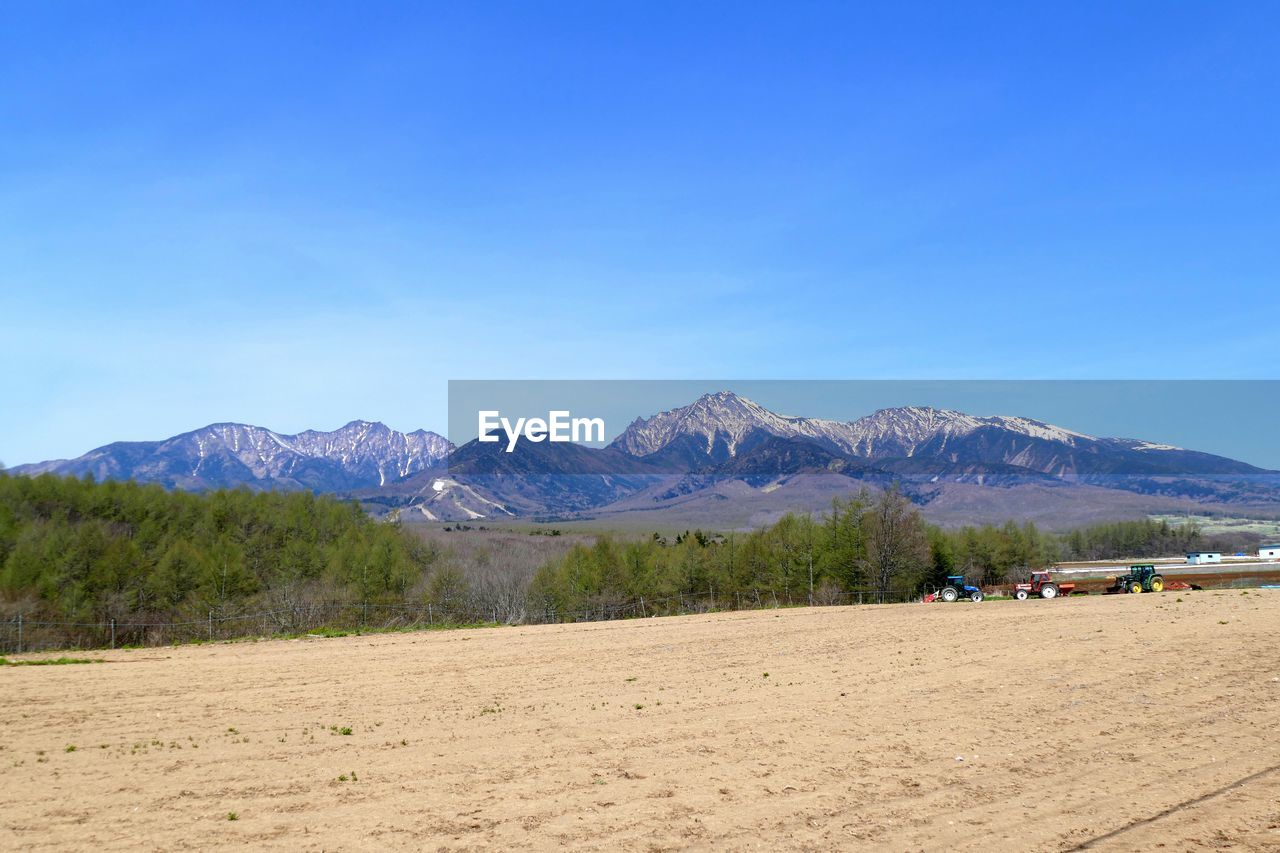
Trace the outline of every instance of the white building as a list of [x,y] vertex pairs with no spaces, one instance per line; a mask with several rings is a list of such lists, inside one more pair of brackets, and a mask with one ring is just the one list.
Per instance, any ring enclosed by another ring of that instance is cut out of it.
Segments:
[[1280,544],[1275,544],[1265,545],[1260,545],[1259,552],[1259,558],[1265,560],[1280,560]]
[[1192,552],[1187,554],[1187,564],[1191,565],[1210,564],[1222,563],[1222,556],[1221,552]]

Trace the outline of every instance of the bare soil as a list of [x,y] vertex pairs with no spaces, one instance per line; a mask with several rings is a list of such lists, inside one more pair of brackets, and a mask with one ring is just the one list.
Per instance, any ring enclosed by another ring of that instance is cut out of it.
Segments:
[[780,610],[576,625],[523,627],[89,653],[105,664],[0,668],[0,849],[214,849],[225,845],[281,849],[774,849],[997,850],[1280,849],[1280,660],[1275,653],[1280,589],[998,602]]

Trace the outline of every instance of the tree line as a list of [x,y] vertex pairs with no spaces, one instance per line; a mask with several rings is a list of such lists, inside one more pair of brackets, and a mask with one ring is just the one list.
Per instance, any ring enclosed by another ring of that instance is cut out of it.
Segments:
[[868,493],[834,501],[830,510],[820,516],[788,514],[772,525],[744,534],[711,535],[698,530],[669,539],[656,534],[646,540],[628,541],[601,535],[594,544],[576,546],[560,560],[543,567],[534,578],[530,595],[536,609],[563,613],[615,606],[619,602],[642,597],[661,602],[707,593],[725,602],[834,603],[855,594],[863,601],[894,601],[913,596],[922,583],[947,575],[956,566],[974,559],[997,559],[1008,550],[1008,560],[1037,560],[1041,536],[1033,526],[1009,526],[1010,541],[1001,541],[1000,548],[986,549],[982,537],[957,538],[925,523],[910,501],[894,488],[873,497]]
[[770,526],[743,534],[712,535],[697,530],[668,539],[655,533],[649,540],[629,541],[603,535],[593,545],[579,544],[561,559],[543,567],[534,578],[530,596],[537,609],[564,613],[611,607],[640,597],[661,602],[709,592],[727,605],[740,602],[834,603],[840,601],[900,601],[941,586],[949,575],[964,575],[973,583],[986,586],[1025,580],[1031,571],[1065,561],[1165,557],[1200,549],[1227,550],[1246,545],[1229,538],[1208,538],[1193,524],[1173,526],[1164,521],[1140,520],[1103,524],[1054,535],[1029,522],[945,529],[927,524],[911,503],[894,488],[873,497],[868,493],[834,501],[830,510],[818,516],[789,514]]
[[0,622],[21,613],[34,623],[179,622],[206,619],[211,623],[264,609],[293,615],[277,623],[281,629],[315,620],[322,602],[358,603],[364,608],[427,607],[447,620],[516,622],[578,617],[587,612],[628,612],[620,604],[709,595],[713,605],[901,600],[956,573],[983,584],[1003,582],[1059,560],[1169,555],[1214,545],[1193,526],[1149,521],[1119,522],[1053,535],[1029,523],[944,530],[925,523],[913,504],[895,490],[836,500],[825,514],[786,515],[776,523],[748,533],[689,532],[672,537],[603,535],[532,536],[514,531],[431,531],[372,520],[353,502],[302,492],[254,492],[244,489],[191,493],[128,482],[67,478],[9,476],[0,471]]

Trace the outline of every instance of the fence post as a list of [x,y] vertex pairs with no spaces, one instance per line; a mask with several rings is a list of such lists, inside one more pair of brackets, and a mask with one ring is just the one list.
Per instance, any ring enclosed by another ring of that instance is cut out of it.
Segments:
[[211,609],[208,613],[208,641],[212,642],[213,634],[213,623],[212,612]]
[[23,649],[23,615],[20,611],[17,618],[17,626],[18,630],[17,634],[18,638],[17,643],[17,649],[18,653],[22,653]]
[[113,617],[110,624],[111,636],[110,647],[114,650],[116,646],[116,621]]

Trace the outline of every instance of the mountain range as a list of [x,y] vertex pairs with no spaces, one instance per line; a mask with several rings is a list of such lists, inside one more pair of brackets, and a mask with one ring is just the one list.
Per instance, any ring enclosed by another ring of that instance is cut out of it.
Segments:
[[375,422],[355,421],[333,432],[309,431],[290,436],[243,424],[218,424],[158,442],[117,442],[74,459],[19,466],[12,471],[136,479],[184,489],[227,487],[306,489],[355,496],[376,514],[430,521],[521,518],[547,520],[591,519],[613,523],[743,526],[769,521],[788,510],[821,510],[836,496],[897,485],[931,517],[944,523],[1028,518],[1055,524],[1218,506],[1280,511],[1280,474],[1224,457],[1137,439],[1096,437],[1021,416],[980,417],[950,410],[916,406],[882,409],[853,422],[779,415],[744,397],[725,391],[706,395],[688,405],[635,420],[606,447],[523,441],[509,454],[500,444],[472,441],[458,448],[431,432],[401,433]]
[[916,406],[883,409],[849,422],[778,415],[729,391],[703,396],[689,406],[634,421],[610,446],[631,455],[655,459],[674,452],[683,455],[695,449],[689,460],[698,464],[720,463],[735,457],[738,449],[754,432],[808,441],[839,455],[870,460],[928,458],[956,464],[967,463],[1008,465],[1064,479],[1105,477],[1111,475],[1257,475],[1264,471],[1246,463],[1168,445],[1130,439],[1099,438],[1023,417],[977,417],[956,411]]
[[[521,444],[512,454],[499,451],[496,445],[472,442],[454,451],[449,464],[452,479],[515,515],[557,519],[585,517],[616,524],[698,523],[743,526],[766,522],[789,510],[822,510],[837,496],[898,485],[928,516],[949,523],[1029,518],[1055,525],[1225,505],[1280,511],[1280,475],[1236,460],[1149,441],[1092,436],[1025,417],[982,417],[931,407],[891,407],[851,422],[781,415],[728,391],[703,396],[689,405],[635,420],[604,449],[548,444]],[[387,506],[399,506],[428,519],[471,518],[493,515],[425,472],[381,491]]]
[[10,473],[33,475],[48,473],[69,476],[91,475],[97,479],[131,479],[162,484],[167,487],[194,490],[228,487],[303,489],[321,492],[343,492],[387,483],[443,463],[453,446],[443,437],[426,430],[403,434],[377,422],[353,421],[331,432],[309,430],[291,436],[260,427],[235,423],[217,423],[161,441],[114,442],[71,460],[56,460],[14,467]]

